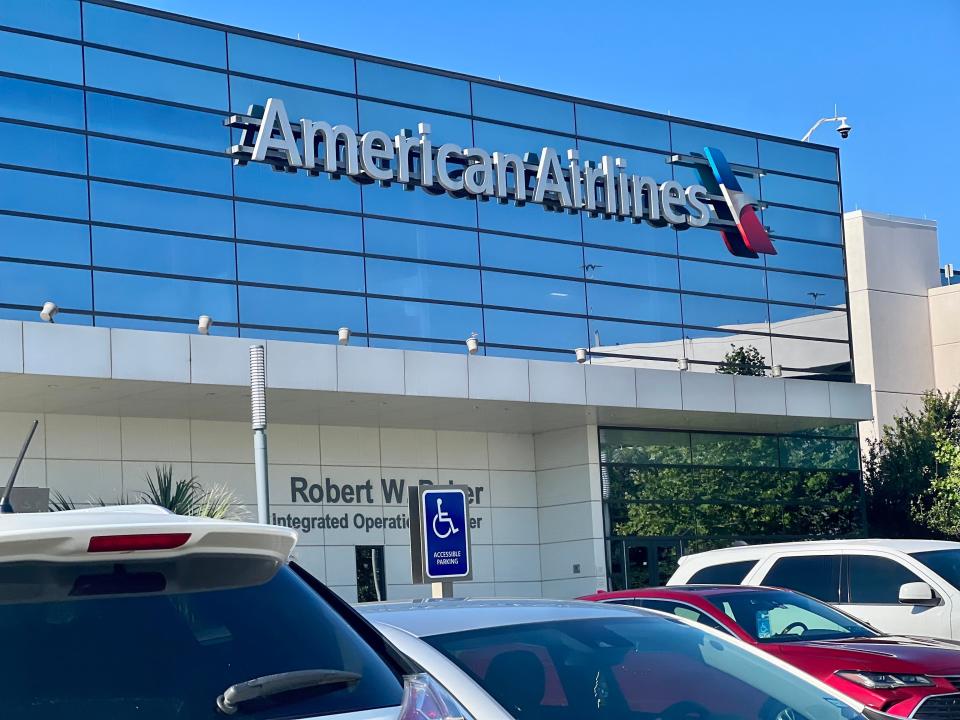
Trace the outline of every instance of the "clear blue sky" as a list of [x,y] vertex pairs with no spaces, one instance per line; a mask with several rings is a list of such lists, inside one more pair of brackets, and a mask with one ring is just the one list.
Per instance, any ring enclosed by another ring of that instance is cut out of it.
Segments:
[[605,0],[600,2],[497,0],[422,0],[412,4],[381,0],[262,3],[251,0],[139,0],[152,7],[328,45],[628,106],[799,139],[819,117],[832,115],[835,102],[854,128],[848,140],[842,142],[832,126],[822,126],[813,139],[825,144],[840,144],[845,207],[938,220],[942,261],[960,264],[960,223],[956,183],[960,157],[960,0],[764,0],[663,2],[659,0]]

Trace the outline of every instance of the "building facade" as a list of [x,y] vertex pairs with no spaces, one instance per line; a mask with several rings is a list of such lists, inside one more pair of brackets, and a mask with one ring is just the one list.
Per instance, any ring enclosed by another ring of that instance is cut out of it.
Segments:
[[[371,584],[392,598],[422,593],[410,580],[404,489],[414,482],[457,482],[474,488],[475,593],[568,595],[665,578],[679,553],[735,541],[863,533],[856,423],[872,417],[869,388],[854,384],[838,158],[834,149],[542,92],[187,19],[105,0],[7,0],[0,9],[0,381],[1,457],[11,457],[27,418],[40,414],[45,429],[24,470],[26,478],[83,502],[137,492],[155,463],[235,489],[244,504],[254,501],[245,355],[252,342],[267,345],[271,494],[276,521],[299,528],[303,563],[349,598],[367,599]],[[54,324],[40,322],[43,303],[58,304]],[[197,334],[200,316],[210,318],[209,334]]]

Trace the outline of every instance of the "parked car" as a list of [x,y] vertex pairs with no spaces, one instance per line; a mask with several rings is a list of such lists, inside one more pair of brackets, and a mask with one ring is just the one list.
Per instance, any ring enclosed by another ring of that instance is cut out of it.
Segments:
[[926,540],[842,540],[733,547],[685,556],[666,585],[707,584],[763,585],[793,589],[834,605],[884,632],[895,634],[960,638],[960,543]]
[[[210,720],[232,714],[257,719],[320,717],[341,720],[397,720],[404,695],[404,675],[419,671],[343,601],[289,560],[297,537],[292,530],[271,526],[176,516],[163,509],[143,505],[46,513],[0,515],[0,676],[4,681],[0,715],[6,720],[137,718],[141,720]],[[430,703],[429,693],[442,692],[420,675],[407,689],[407,704]]]
[[364,605],[359,608],[395,646],[439,680],[473,717],[484,720],[591,720],[858,720],[890,716],[870,710],[783,662],[729,636],[684,620],[629,607],[572,601],[530,600],[432,600]]
[[789,590],[731,585],[727,586],[681,586],[600,593],[582,598],[603,603],[626,604],[660,611],[698,622],[734,636],[789,663],[867,706],[899,716],[923,719],[960,718],[960,644],[952,641],[884,635],[839,610],[808,596]]

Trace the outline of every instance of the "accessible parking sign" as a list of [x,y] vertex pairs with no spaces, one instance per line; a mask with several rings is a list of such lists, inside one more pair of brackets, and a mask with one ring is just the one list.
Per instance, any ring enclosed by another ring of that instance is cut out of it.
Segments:
[[411,523],[411,534],[414,578],[415,582],[437,582],[470,579],[472,572],[470,552],[470,530],[468,490],[454,485],[442,488],[411,488],[411,512],[417,521]]

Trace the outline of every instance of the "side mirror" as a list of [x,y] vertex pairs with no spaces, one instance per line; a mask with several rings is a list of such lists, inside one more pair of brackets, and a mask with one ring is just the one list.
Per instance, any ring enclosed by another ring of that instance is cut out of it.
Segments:
[[899,602],[902,604],[924,606],[934,606],[939,604],[940,600],[935,591],[926,582],[912,582],[901,585],[899,592]]

